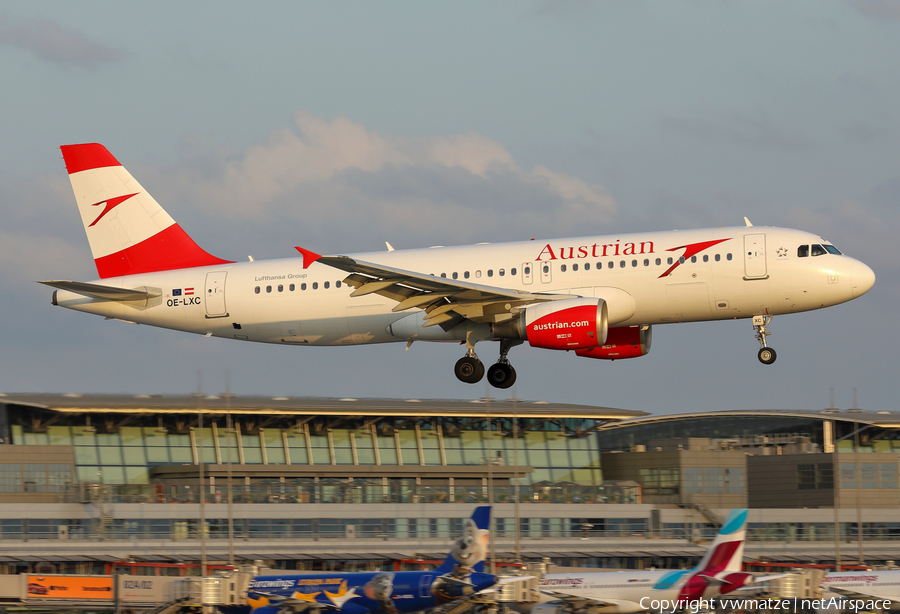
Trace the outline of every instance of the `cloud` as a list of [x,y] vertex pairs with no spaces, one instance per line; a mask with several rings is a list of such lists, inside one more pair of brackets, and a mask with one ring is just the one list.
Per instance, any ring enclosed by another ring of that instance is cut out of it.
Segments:
[[865,15],[876,18],[890,20],[900,20],[900,0],[848,0],[849,4],[859,12]]
[[265,142],[254,145],[238,156],[205,154],[180,166],[162,170],[146,169],[154,184],[162,186],[163,193],[154,194],[164,206],[168,199],[191,203],[209,215],[242,222],[242,230],[265,227],[268,235],[282,240],[278,233],[349,237],[355,240],[374,235],[411,237],[410,242],[443,242],[455,244],[473,241],[520,238],[559,232],[593,232],[616,216],[616,203],[603,187],[538,166],[528,172],[519,167],[504,146],[475,133],[429,137],[403,137],[375,132],[342,116],[326,121],[303,110],[294,115],[293,127],[277,130]]
[[103,63],[116,61],[125,55],[123,51],[91,40],[79,32],[64,28],[51,19],[19,19],[0,13],[0,45],[5,45],[29,51],[42,60],[64,67],[75,66],[93,67]]

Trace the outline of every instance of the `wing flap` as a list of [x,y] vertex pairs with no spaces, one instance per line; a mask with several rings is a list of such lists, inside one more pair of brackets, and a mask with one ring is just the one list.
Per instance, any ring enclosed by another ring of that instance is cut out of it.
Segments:
[[160,289],[143,287],[133,289],[121,288],[96,284],[63,280],[49,280],[37,282],[48,286],[82,295],[91,298],[103,300],[122,302],[144,300],[159,297],[163,294]]
[[[506,319],[519,307],[533,303],[551,301],[577,297],[570,294],[534,293],[446,278],[358,260],[345,256],[320,256],[314,261],[350,273],[343,281],[354,288],[351,296],[356,297],[375,294],[397,302],[392,311],[399,312],[417,308],[426,310],[426,326],[438,325],[447,326],[462,318],[481,323],[498,322]],[[297,248],[304,256],[306,266],[306,251]]]

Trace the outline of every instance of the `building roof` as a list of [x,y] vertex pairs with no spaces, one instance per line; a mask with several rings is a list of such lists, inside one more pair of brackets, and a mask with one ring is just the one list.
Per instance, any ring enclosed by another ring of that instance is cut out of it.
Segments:
[[606,431],[639,425],[696,419],[747,417],[788,417],[812,419],[816,418],[825,421],[833,420],[862,423],[886,429],[900,429],[900,416],[899,412],[830,409],[818,410],[778,410],[746,409],[744,410],[724,410],[707,412],[684,413],[661,415],[646,415],[618,421],[599,427],[597,431]]
[[565,419],[569,418],[589,420],[616,421],[648,415],[647,412],[604,407],[512,399],[488,399],[466,400],[349,398],[232,396],[221,395],[199,396],[72,394],[42,394],[0,393],[0,403],[29,406],[61,413],[86,414],[94,413],[111,414],[222,414],[226,413],[294,416],[321,415],[319,416],[429,417],[480,418],[489,414],[495,418]]

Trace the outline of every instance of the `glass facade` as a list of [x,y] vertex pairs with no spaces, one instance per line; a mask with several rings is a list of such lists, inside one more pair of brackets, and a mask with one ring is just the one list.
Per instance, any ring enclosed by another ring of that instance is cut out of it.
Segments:
[[[602,482],[598,444],[594,433],[573,437],[571,429],[584,426],[584,420],[522,422],[518,439],[511,438],[512,421],[507,419],[493,420],[489,431],[485,420],[473,422],[465,429],[443,424],[440,419],[420,420],[406,428],[397,428],[389,422],[355,428],[326,428],[307,424],[278,427],[254,428],[237,420],[230,435],[221,420],[202,428],[183,425],[177,432],[160,426],[120,426],[113,432],[103,433],[90,426],[49,426],[42,432],[32,432],[23,424],[11,425],[13,445],[73,445],[76,470],[74,481],[110,484],[148,484],[153,467],[179,465],[218,464],[253,465],[405,466],[532,466],[533,472],[520,475],[519,484],[599,486]],[[49,477],[28,479],[37,488],[47,488]],[[0,469],[0,493],[6,486],[10,469]]]

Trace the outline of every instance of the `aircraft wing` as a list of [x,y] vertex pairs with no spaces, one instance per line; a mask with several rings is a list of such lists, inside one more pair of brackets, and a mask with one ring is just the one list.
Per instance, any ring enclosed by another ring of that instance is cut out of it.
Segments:
[[426,310],[425,326],[440,325],[451,327],[463,319],[486,323],[506,320],[514,310],[527,304],[572,298],[576,295],[526,292],[430,275],[358,260],[345,256],[320,256],[297,247],[304,256],[304,269],[315,261],[351,274],[343,282],[354,287],[352,297],[376,294],[398,302],[392,311],[397,312],[418,308]]
[[577,596],[562,592],[542,588],[539,592],[552,596],[561,601],[563,601],[574,610],[579,610],[591,605],[598,606],[607,606],[618,605],[619,602],[610,601],[582,596]]
[[161,296],[163,292],[159,289],[149,289],[145,287],[133,289],[122,288],[89,283],[63,280],[51,280],[37,282],[48,286],[82,295],[91,298],[113,301],[131,301],[144,300]]

